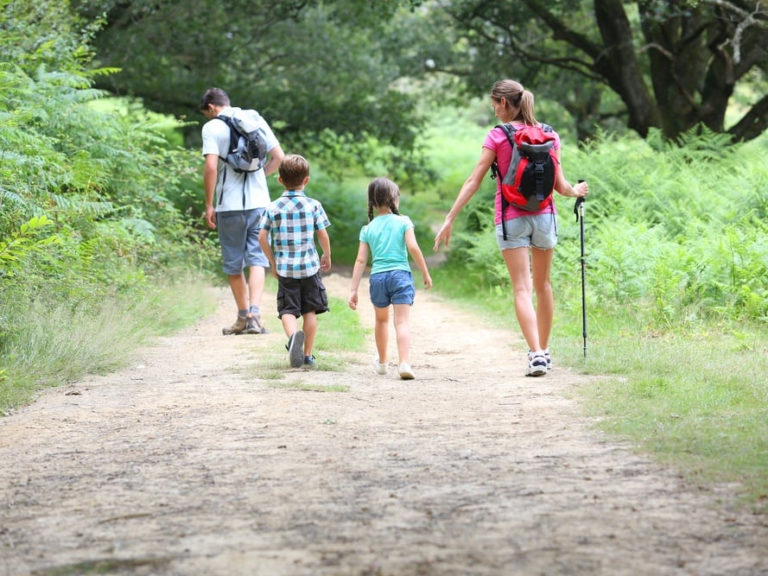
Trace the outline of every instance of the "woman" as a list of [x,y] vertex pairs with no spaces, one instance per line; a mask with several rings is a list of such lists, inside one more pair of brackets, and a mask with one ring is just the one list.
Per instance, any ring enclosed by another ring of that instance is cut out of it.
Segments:
[[[491,166],[496,160],[499,173],[495,202],[495,223],[497,240],[513,286],[516,316],[529,349],[527,376],[545,375],[552,365],[548,345],[553,320],[554,302],[550,278],[550,272],[557,232],[555,206],[551,196],[543,208],[536,211],[526,211],[501,200],[501,181],[510,165],[512,148],[503,129],[496,127],[489,132],[485,139],[480,157],[473,171],[463,185],[435,238],[434,249],[438,250],[442,241],[448,246],[453,222],[478,189]],[[525,125],[540,126],[534,115],[534,96],[517,81],[505,79],[495,83],[490,94],[491,102],[495,115],[501,122],[519,126]],[[563,177],[562,170],[558,170],[554,187],[559,194],[569,197],[583,197],[589,192],[586,181],[573,186]],[[560,140],[557,134],[554,147],[559,162],[560,156]],[[533,289],[536,293],[537,308],[533,304]]]

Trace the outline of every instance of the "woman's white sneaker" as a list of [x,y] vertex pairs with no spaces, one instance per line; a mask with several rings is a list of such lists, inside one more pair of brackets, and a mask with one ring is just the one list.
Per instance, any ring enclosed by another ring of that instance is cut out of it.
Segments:
[[547,360],[545,354],[542,352],[535,353],[531,351],[528,354],[528,368],[526,374],[526,376],[538,377],[547,374]]
[[414,379],[415,375],[411,368],[411,366],[407,363],[401,363],[398,368],[399,375],[401,379],[406,380]]
[[377,357],[373,362],[373,366],[376,373],[376,374],[381,375],[386,375],[387,371],[387,363],[381,363]]

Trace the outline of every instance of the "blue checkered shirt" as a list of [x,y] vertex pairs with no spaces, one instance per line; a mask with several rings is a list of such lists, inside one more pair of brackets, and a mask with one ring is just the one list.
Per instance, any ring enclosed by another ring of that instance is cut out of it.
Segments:
[[324,229],[331,225],[320,202],[306,196],[303,190],[298,191],[288,190],[268,206],[261,223],[261,228],[271,232],[271,241],[274,253],[278,275],[282,277],[295,278],[305,278],[318,274],[320,267],[320,263],[314,240],[314,231]]

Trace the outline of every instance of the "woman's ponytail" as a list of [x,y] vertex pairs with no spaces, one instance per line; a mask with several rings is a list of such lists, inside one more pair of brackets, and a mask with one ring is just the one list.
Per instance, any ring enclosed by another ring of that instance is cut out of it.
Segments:
[[537,123],[534,112],[534,94],[528,90],[523,90],[522,97],[520,103],[520,111],[518,117],[524,124],[535,126]]

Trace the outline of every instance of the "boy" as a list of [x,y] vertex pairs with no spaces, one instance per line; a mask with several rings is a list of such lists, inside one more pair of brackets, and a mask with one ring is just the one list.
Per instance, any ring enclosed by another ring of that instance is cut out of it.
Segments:
[[[309,165],[305,158],[296,154],[285,156],[278,169],[279,181],[285,189],[284,193],[267,207],[259,233],[259,242],[270,263],[272,274],[278,281],[277,308],[285,333],[289,337],[287,345],[291,366],[297,368],[305,365],[312,367],[315,361],[312,351],[317,328],[316,315],[328,311],[327,294],[319,272],[329,272],[331,268],[331,253],[329,237],[326,229],[330,223],[320,202],[306,196],[304,189],[309,181]],[[322,251],[322,256],[318,258],[314,240],[315,232]],[[298,317],[303,317],[303,331],[298,329]]]

